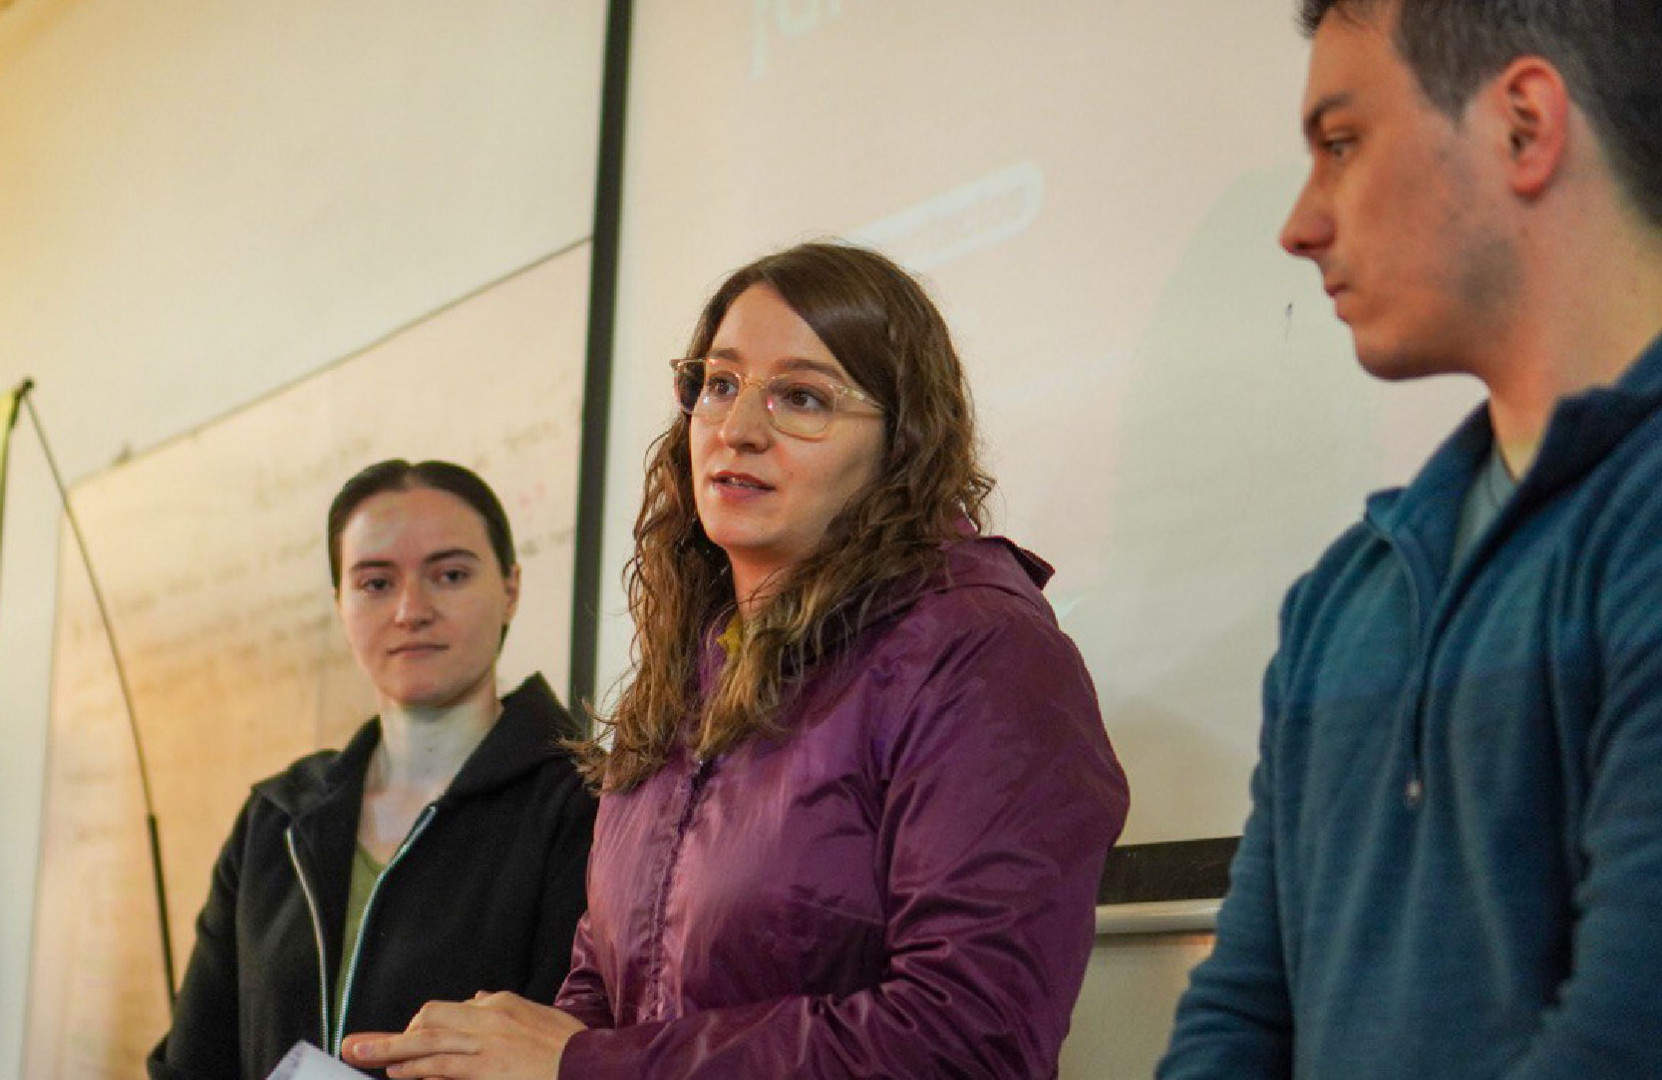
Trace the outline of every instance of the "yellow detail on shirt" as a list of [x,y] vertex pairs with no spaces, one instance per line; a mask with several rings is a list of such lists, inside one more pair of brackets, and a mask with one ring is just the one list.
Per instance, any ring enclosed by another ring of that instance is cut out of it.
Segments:
[[727,625],[717,640],[725,655],[731,657],[743,644],[745,635],[743,619],[736,612],[730,619]]

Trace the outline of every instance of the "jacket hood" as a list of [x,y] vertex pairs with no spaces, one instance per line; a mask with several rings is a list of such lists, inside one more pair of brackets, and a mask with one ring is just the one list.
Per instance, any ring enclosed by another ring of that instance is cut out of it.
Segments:
[[[1021,598],[1044,613],[1046,619],[1054,618],[1040,591],[1055,572],[1045,560],[1005,538],[976,535],[966,521],[964,538],[945,544],[946,565],[915,586],[899,582],[883,590],[864,611],[864,617],[857,624],[847,606],[829,618],[818,654],[785,660],[788,670],[800,672],[837,653],[848,641],[869,630],[898,618],[926,597],[966,587],[992,588]],[[718,623],[708,629],[699,668],[700,693],[705,693],[718,676],[725,653],[719,639],[724,627]]]
[[[564,753],[559,740],[580,736],[580,729],[540,674],[533,674],[503,699],[503,713],[463,765],[439,801],[451,802],[498,789],[541,766],[547,759]],[[366,722],[341,751],[322,751],[300,759],[283,772],[257,783],[252,790],[294,818],[348,792],[360,793],[370,759],[382,739],[379,716]]]
[[1055,572],[1045,560],[1004,537],[985,537],[973,535],[946,545],[946,564],[915,589],[899,586],[889,590],[870,606],[865,622],[869,626],[890,619],[910,609],[923,597],[966,587],[986,587],[1022,597],[1043,608],[1039,593]]

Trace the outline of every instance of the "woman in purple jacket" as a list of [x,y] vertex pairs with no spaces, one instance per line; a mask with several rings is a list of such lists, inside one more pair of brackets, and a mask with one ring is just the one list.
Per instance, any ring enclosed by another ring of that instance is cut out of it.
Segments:
[[611,749],[590,754],[591,775],[604,785],[589,874],[590,910],[579,928],[571,973],[552,1008],[506,994],[427,1006],[404,1034],[352,1039],[348,1060],[394,1064],[388,1075],[482,1078],[1052,1077],[1093,940],[1092,909],[1102,863],[1124,820],[1128,797],[1082,660],[1039,591],[1050,568],[1008,541],[982,535],[991,480],[978,466],[969,394],[945,324],[918,284],[884,257],[848,246],[808,243],[737,270],[708,302],[673,384],[682,413],[654,447],[628,580],[638,663],[610,721]]

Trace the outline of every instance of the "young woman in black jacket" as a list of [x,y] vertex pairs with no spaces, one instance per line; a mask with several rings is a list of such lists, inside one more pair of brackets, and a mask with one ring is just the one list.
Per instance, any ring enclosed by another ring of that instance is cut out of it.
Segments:
[[223,1080],[264,1077],[293,1043],[303,1038],[338,1055],[341,1038],[355,1030],[400,1030],[424,1002],[502,990],[549,1002],[567,971],[574,928],[585,907],[584,878],[595,806],[560,742],[577,730],[540,675],[498,700],[495,662],[519,598],[519,572],[506,515],[490,488],[472,472],[450,463],[392,461],[372,465],[346,483],[328,512],[329,558],[339,614],[356,660],[375,686],[380,709],[342,751],[313,754],[254,787],[218,860],[170,1029],[147,1061],[151,1080]]

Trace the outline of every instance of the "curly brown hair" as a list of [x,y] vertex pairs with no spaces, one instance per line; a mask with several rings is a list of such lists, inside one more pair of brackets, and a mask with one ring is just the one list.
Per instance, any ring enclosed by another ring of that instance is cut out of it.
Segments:
[[635,550],[624,576],[634,624],[633,673],[610,717],[597,718],[612,733],[609,752],[595,739],[582,746],[586,774],[609,791],[627,791],[658,771],[678,738],[701,757],[712,757],[750,736],[779,734],[778,713],[832,642],[865,626],[875,598],[917,588],[945,564],[945,546],[968,526],[983,528],[992,479],[979,465],[972,402],[946,323],[917,281],[882,254],[840,243],[804,243],[758,260],[732,273],[704,306],[686,355],[704,357],[730,305],[751,286],[768,285],[808,324],[852,377],[884,409],[885,439],[879,479],[838,512],[814,553],[792,568],[761,610],[746,619],[743,636],[707,697],[698,701],[698,660],[711,634],[730,620],[737,606],[726,554],[706,536],[695,509],[688,416],[680,414],[648,451],[644,497],[634,530]]

